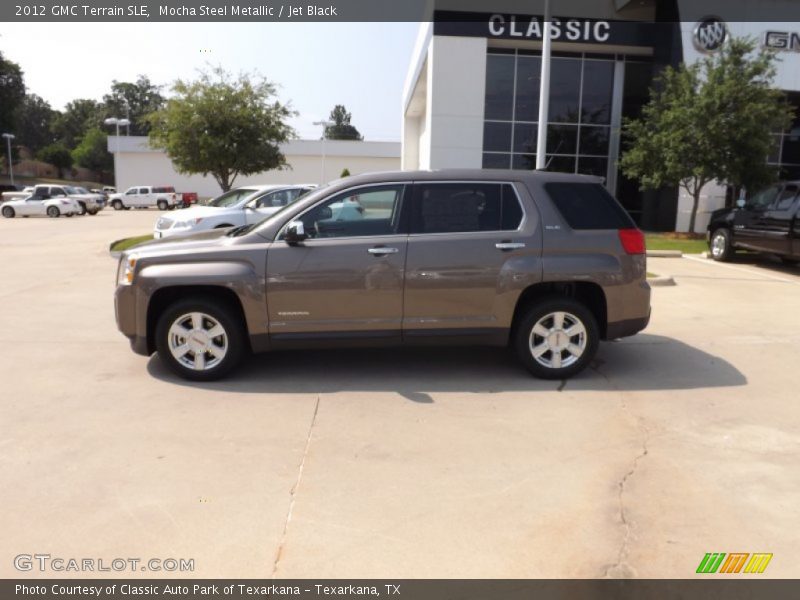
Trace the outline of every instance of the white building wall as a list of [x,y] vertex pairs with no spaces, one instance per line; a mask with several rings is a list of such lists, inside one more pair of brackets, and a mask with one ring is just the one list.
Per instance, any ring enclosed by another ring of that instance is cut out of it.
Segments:
[[[400,170],[400,143],[394,142],[325,141],[324,174],[322,168],[322,142],[317,140],[297,140],[284,145],[283,151],[291,168],[286,170],[274,170],[250,176],[240,176],[234,181],[235,186],[250,184],[273,184],[320,183],[337,179],[345,167],[354,175],[370,172]],[[120,137],[120,151],[116,158],[117,189],[121,191],[135,185],[170,185],[180,192],[197,192],[201,198],[213,197],[221,194],[221,189],[212,176],[178,174],[170,159],[163,152],[149,148],[146,138],[132,137]],[[116,140],[112,135],[109,139],[109,150],[113,152],[116,147]]]
[[434,36],[431,41],[428,59],[429,71],[427,80],[429,99],[427,109],[430,143],[429,168],[482,168],[482,159],[487,43],[486,38]]

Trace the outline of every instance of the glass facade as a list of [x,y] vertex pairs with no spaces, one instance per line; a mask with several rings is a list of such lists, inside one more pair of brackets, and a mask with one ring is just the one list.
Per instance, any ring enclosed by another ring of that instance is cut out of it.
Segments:
[[[592,174],[606,177],[608,168],[615,57],[578,54],[552,56],[548,127],[546,147],[548,170]],[[538,53],[516,50],[489,49],[487,60],[483,161],[484,168],[534,169],[536,163],[541,59]]]
[[779,167],[781,179],[790,180],[800,179],[800,92],[788,92],[787,96],[790,104],[794,110],[795,117],[789,130],[775,135],[775,143],[773,152],[768,159],[768,163]]

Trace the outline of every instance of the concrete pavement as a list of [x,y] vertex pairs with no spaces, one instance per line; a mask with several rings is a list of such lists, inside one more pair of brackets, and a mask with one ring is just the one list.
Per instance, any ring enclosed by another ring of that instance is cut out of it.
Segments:
[[[592,369],[568,382],[545,382],[529,378],[509,353],[483,349],[446,349],[279,353],[255,357],[229,381],[195,385],[173,378],[156,359],[134,355],[114,325],[112,299],[116,263],[107,256],[108,241],[150,231],[157,212],[104,212],[93,218],[0,220],[0,343],[5,350],[0,365],[0,577],[88,576],[93,573],[17,572],[12,561],[17,554],[47,553],[62,558],[194,558],[194,572],[166,574],[199,577],[692,577],[705,552],[774,552],[765,577],[795,577],[800,515],[800,416],[795,389],[800,337],[800,271],[742,264],[729,267],[692,259],[650,259],[648,270],[674,276],[678,286],[655,289],[653,322],[645,334],[602,346]],[[141,571],[141,577],[164,576],[164,572]]]

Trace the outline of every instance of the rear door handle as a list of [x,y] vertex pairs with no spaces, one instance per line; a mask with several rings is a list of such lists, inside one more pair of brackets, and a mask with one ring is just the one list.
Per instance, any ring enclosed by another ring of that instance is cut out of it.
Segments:
[[495,248],[505,251],[519,249],[526,247],[525,243],[517,242],[501,242],[495,244]]
[[390,247],[375,247],[373,248],[369,248],[368,251],[371,254],[377,256],[381,256],[390,254],[394,254],[399,252],[398,248]]

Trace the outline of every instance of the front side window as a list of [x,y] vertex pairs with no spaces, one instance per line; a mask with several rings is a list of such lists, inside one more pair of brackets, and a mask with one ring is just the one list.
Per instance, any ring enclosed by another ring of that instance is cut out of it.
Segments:
[[224,208],[232,206],[238,203],[248,196],[254,194],[257,190],[250,188],[238,188],[227,192],[226,192],[208,203],[209,206]]
[[760,191],[753,196],[748,203],[748,208],[760,209],[764,209],[775,201],[780,191],[780,186],[772,186]]
[[138,190],[138,188],[129,188],[125,193],[125,195],[133,195],[137,194]]
[[400,206],[404,185],[385,185],[358,189],[341,193],[313,208],[298,218],[303,224],[306,235],[310,238],[326,238],[392,235],[398,231]]
[[784,189],[778,197],[775,208],[777,210],[788,210],[792,205],[798,193],[798,187],[793,185],[788,185]]
[[268,208],[283,207],[295,201],[299,196],[301,190],[299,188],[295,189],[288,189],[271,192],[260,196],[250,203],[250,205],[256,208]]
[[523,215],[517,196],[511,184],[467,182],[463,183],[446,183],[418,184],[412,211],[412,233],[462,233],[486,231],[512,231],[519,228]]

